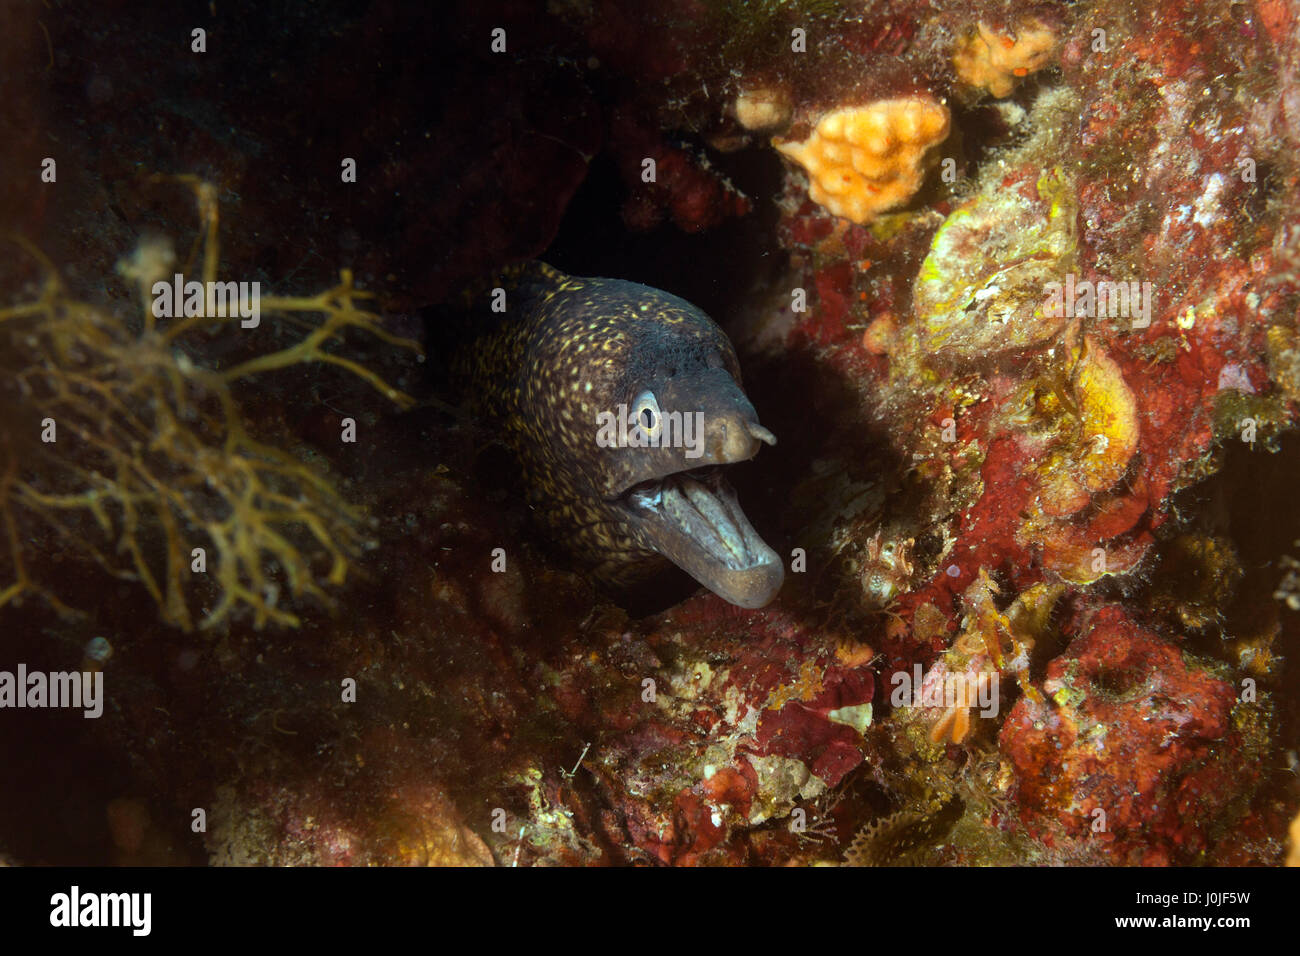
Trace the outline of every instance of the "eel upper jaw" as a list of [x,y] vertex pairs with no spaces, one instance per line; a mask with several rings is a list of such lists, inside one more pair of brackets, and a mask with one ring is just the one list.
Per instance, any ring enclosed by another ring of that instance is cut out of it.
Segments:
[[734,492],[715,468],[698,471],[685,471],[637,484],[615,500],[649,545],[679,566],[705,586],[732,604],[748,608],[764,607],[778,594],[785,573],[779,557],[757,534],[739,506]]

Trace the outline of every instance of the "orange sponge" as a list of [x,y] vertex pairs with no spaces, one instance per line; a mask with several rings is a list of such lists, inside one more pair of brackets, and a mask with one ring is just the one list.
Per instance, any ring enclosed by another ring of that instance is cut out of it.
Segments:
[[1017,79],[1042,68],[1047,64],[1056,46],[1057,38],[1054,31],[1037,19],[1030,19],[1019,24],[1014,36],[996,32],[982,23],[956,47],[953,62],[958,78],[969,85],[985,89],[996,97],[1004,97],[1011,93]]
[[772,141],[776,148],[808,171],[811,198],[833,214],[864,225],[882,212],[902,204],[916,192],[922,181],[921,161],[927,149],[945,139],[949,129],[949,110],[931,99],[916,97],[877,101],[863,106],[838,109],[823,115],[808,139],[796,142]]

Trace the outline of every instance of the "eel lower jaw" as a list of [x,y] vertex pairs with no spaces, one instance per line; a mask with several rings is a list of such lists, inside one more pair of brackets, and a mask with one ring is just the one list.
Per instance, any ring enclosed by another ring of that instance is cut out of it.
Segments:
[[758,536],[741,509],[734,493],[716,469],[677,473],[658,480],[637,484],[618,499],[648,544],[722,598],[735,605],[748,608],[763,607],[774,599],[783,581],[784,568],[777,554]]

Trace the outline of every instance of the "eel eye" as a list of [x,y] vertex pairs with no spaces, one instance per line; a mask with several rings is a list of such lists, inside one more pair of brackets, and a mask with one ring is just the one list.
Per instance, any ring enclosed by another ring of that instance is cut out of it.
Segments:
[[653,439],[658,437],[662,427],[661,414],[655,395],[649,391],[644,391],[636,397],[633,403],[632,412],[633,423],[643,439]]

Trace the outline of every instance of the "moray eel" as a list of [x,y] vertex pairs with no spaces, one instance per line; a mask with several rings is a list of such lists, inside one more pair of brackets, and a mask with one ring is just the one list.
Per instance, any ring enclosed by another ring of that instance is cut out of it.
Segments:
[[776,444],[742,390],[737,356],[725,333],[701,310],[667,293],[625,280],[571,277],[535,261],[509,270],[491,288],[471,294],[479,314],[496,306],[488,329],[454,357],[452,370],[475,412],[493,428],[522,464],[531,507],[542,525],[592,567],[597,577],[616,586],[632,583],[662,555],[728,602],[750,609],[767,605],[777,594],[785,574],[780,560],[751,527],[719,467],[753,458],[762,443]]

